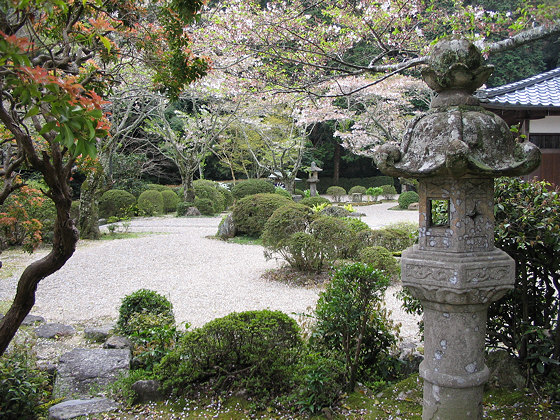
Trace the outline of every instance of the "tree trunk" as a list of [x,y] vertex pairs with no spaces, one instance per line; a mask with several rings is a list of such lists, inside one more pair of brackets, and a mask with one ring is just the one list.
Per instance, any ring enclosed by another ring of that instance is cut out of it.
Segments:
[[183,195],[183,200],[186,202],[194,202],[195,198],[195,193],[193,183],[193,174],[191,171],[187,171],[182,177]]
[[94,172],[89,174],[86,180],[82,184],[80,192],[80,200],[78,226],[81,239],[99,239],[101,235],[99,228],[99,222],[98,201],[101,194],[101,186],[105,177],[102,169],[99,169]]
[[339,143],[335,143],[333,169],[333,185],[338,185],[340,174],[340,168],[341,150],[341,146]]
[[64,180],[57,185],[48,184],[51,189],[52,198],[56,206],[57,216],[54,228],[53,246],[49,254],[41,259],[30,264],[23,272],[19,280],[16,295],[9,310],[0,322],[0,355],[4,353],[25,317],[29,313],[35,302],[35,294],[38,283],[44,278],[60,269],[73,254],[78,240],[78,232],[70,215],[71,199],[69,190]]

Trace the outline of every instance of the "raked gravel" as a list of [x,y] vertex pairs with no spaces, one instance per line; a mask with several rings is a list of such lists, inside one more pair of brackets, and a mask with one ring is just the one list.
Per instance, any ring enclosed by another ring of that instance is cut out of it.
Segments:
[[[75,253],[62,269],[41,281],[37,289],[36,300],[32,313],[45,317],[48,321],[75,324],[95,323],[102,319],[117,319],[121,298],[141,288],[153,289],[164,295],[172,302],[177,322],[188,322],[193,326],[200,326],[210,320],[235,311],[262,309],[280,310],[289,314],[304,313],[315,306],[320,287],[297,287],[260,279],[265,270],[279,267],[281,262],[265,259],[262,246],[228,243],[209,237],[215,235],[221,217],[184,218],[162,217],[156,218],[136,218],[131,223],[130,232],[149,232],[149,235],[136,238],[105,241],[81,241]],[[358,211],[366,213],[361,219],[374,228],[401,221],[418,221],[418,213],[413,211],[390,211],[395,202],[359,207]],[[405,341],[417,341],[416,318],[404,313],[393,293],[400,288],[394,285],[387,292],[386,305],[392,312],[392,318],[402,324],[401,335]],[[21,271],[16,269],[10,278],[0,280],[0,300],[11,300],[15,293],[18,278]],[[39,258],[47,252],[33,254],[32,259]],[[4,259],[4,269],[9,269],[9,260]]]

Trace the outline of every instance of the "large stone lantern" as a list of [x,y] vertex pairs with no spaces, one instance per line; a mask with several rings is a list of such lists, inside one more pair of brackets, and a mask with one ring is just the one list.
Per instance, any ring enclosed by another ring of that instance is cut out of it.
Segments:
[[400,145],[386,144],[377,149],[375,159],[377,166],[388,175],[419,179],[419,243],[402,253],[402,283],[421,301],[424,309],[424,360],[420,366],[420,375],[424,380],[423,419],[482,419],[482,404],[483,386],[490,374],[484,360],[485,331],[488,306],[513,287],[515,263],[506,253],[494,247],[494,177],[527,174],[540,163],[540,151],[528,142],[518,143],[505,121],[481,107],[472,93],[485,82],[493,68],[484,65],[481,54],[473,44],[464,40],[450,39],[439,42],[433,49],[428,67],[423,73],[424,80],[437,94],[432,101],[430,111],[412,121]]
[[309,177],[307,180],[310,190],[310,196],[317,196],[319,195],[317,191],[317,184],[319,181],[318,174],[323,170],[317,166],[317,164],[313,161],[311,164],[310,168],[308,169],[309,173]]

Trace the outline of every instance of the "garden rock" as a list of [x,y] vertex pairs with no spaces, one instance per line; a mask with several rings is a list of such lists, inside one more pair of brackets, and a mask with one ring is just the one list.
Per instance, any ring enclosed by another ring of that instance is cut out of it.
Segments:
[[101,389],[116,381],[119,376],[129,371],[131,357],[130,350],[126,349],[75,349],[70,352],[63,354],[60,358],[53,393],[55,398],[68,397],[86,397],[91,395],[91,390],[97,388]]
[[64,420],[94,414],[112,411],[118,409],[118,405],[114,401],[103,398],[96,398],[92,399],[70,400],[54,405],[49,408],[49,420]]
[[86,339],[97,342],[101,342],[106,341],[113,327],[112,325],[106,325],[99,327],[86,327],[84,331],[84,335]]
[[197,209],[199,208],[193,206],[188,208],[185,213],[184,216],[190,217],[197,216],[201,216],[201,212]]
[[408,210],[419,210],[419,203],[412,203],[408,206]]
[[58,323],[47,323],[35,328],[35,332],[38,337],[43,338],[51,339],[59,337],[70,336],[75,335],[75,329],[71,326],[66,325]]
[[108,349],[130,349],[132,348],[132,344],[130,340],[128,338],[120,336],[110,336],[105,342],[103,346],[103,348]]
[[22,325],[28,326],[33,325],[39,323],[45,323],[46,321],[44,317],[28,314],[24,319],[22,323]]
[[490,371],[489,383],[499,388],[522,389],[525,387],[525,379],[522,374],[516,360],[504,350],[498,350],[489,354],[486,361],[488,367]]
[[217,235],[222,239],[226,239],[233,238],[236,233],[236,228],[233,217],[231,213],[225,217],[218,227],[218,231]]
[[352,215],[352,212],[349,211],[341,207],[335,206],[330,206],[321,210],[320,212],[322,215],[338,217],[348,217]]
[[137,404],[144,403],[152,401],[160,401],[164,399],[163,394],[159,390],[160,385],[159,381],[153,380],[141,380],[134,383],[131,388],[136,394],[133,404]]

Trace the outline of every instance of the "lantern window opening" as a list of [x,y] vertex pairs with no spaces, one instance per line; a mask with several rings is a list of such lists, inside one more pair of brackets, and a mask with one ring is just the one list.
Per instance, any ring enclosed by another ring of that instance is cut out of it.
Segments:
[[450,200],[442,198],[429,198],[428,201],[429,223],[429,227],[450,227]]

